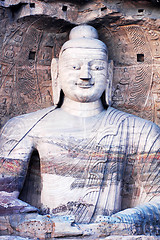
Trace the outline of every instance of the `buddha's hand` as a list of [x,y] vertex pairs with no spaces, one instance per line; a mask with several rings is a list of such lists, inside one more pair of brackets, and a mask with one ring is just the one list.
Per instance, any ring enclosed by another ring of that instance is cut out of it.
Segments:
[[132,228],[132,232],[135,234],[154,235],[159,235],[160,227],[160,216],[159,212],[160,208],[160,204],[159,201],[153,201],[146,203],[143,205],[138,206],[133,208],[129,208],[119,212],[111,216],[111,218],[118,218],[120,222],[121,223],[125,224],[128,228],[129,226]]
[[152,201],[139,206],[133,208],[129,208],[119,212],[111,216],[97,216],[96,222],[100,222],[102,227],[107,231],[113,233],[111,234],[116,234],[118,233],[124,235],[124,234],[133,235],[138,235],[142,234],[147,235],[149,234],[154,235],[158,235],[160,230],[160,213],[159,215],[160,209],[160,205],[159,201]]
[[95,222],[97,223],[104,222],[113,224],[116,223],[120,223],[121,221],[122,220],[118,217],[110,216],[98,215],[96,218]]
[[51,218],[51,219],[55,224],[55,231],[54,235],[55,237],[59,237],[78,236],[83,235],[83,232],[75,222],[75,217],[72,215],[64,215],[60,216],[56,215],[52,215]]
[[95,221],[97,223],[98,223],[99,232],[102,233],[107,236],[112,235],[133,235],[143,232],[139,230],[138,225],[136,225],[134,221],[129,221],[131,220],[126,217],[128,216],[122,216],[124,217],[114,214],[116,215],[108,216],[98,215]]

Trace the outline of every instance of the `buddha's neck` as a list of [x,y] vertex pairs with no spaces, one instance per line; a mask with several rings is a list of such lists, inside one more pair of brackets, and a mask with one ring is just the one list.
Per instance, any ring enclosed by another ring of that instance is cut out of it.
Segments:
[[63,104],[61,108],[70,114],[81,117],[89,117],[94,116],[98,114],[104,110],[103,106],[100,99],[94,102],[86,102],[88,103],[77,102],[65,97],[64,100]]

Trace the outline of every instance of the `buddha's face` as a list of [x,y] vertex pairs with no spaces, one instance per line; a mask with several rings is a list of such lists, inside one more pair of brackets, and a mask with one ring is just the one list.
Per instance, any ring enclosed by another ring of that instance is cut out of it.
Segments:
[[103,50],[97,49],[73,48],[69,48],[62,53],[59,64],[59,78],[61,86],[65,96],[72,100],[80,102],[93,102],[99,99],[106,88],[107,80],[107,55]]

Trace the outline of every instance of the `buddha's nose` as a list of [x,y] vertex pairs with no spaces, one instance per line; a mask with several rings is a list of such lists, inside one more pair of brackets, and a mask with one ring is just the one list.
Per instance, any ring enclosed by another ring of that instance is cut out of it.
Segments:
[[84,65],[81,67],[80,78],[80,79],[85,81],[89,81],[91,78],[90,70],[88,65]]

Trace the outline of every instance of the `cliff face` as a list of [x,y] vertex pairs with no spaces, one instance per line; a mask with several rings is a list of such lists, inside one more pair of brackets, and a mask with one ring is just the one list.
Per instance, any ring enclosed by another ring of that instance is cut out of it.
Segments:
[[[5,124],[7,120],[15,116],[35,111],[53,105],[53,99],[51,75],[51,61],[53,57],[58,57],[62,44],[68,40],[68,34],[73,26],[86,23],[95,27],[99,33],[99,38],[108,45],[109,59],[113,61],[112,107],[134,114],[143,118],[151,120],[160,126],[160,18],[160,0],[147,1],[111,0],[60,0],[1,0],[0,3],[0,128]],[[54,230],[54,223],[50,220],[48,216],[40,218],[36,216],[29,220],[28,216],[24,219],[17,215],[13,216],[1,217],[0,221],[3,232],[8,231],[11,235],[21,230],[21,236],[32,236],[33,231],[37,231],[40,224],[41,231],[37,236],[41,239],[52,238]],[[20,196],[21,199],[39,207],[41,188],[41,178],[39,156],[34,152],[31,159],[25,184]],[[127,202],[135,193],[135,198],[139,198],[139,194],[131,175],[135,174],[131,163],[128,168],[126,184],[123,189],[121,197],[125,199],[122,208],[126,208]],[[139,237],[119,237],[105,238],[108,239],[139,239]],[[140,239],[159,239],[152,237],[144,236]],[[101,229],[110,229],[102,224]],[[129,233],[124,231],[124,235]]]
[[105,42],[108,47],[109,53],[109,59],[114,60],[114,67],[112,97],[112,105],[117,108],[132,113],[160,124],[160,74],[159,70],[160,58],[160,26],[159,13],[160,15],[159,1],[132,1],[114,0],[102,1],[104,0],[86,1],[53,1],[7,0],[2,0],[0,10],[0,29],[1,27],[0,39],[0,126],[3,126],[8,119],[14,116],[33,111],[52,105],[52,96],[50,67],[51,59],[58,56],[61,46],[68,38],[68,31],[75,25],[86,23],[90,24],[97,28],[101,40]]

